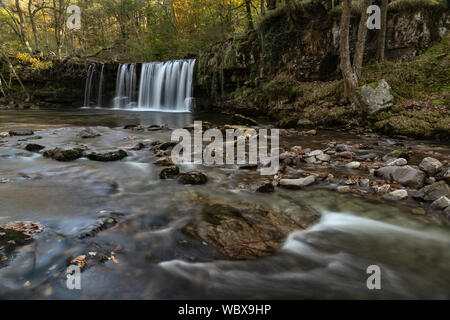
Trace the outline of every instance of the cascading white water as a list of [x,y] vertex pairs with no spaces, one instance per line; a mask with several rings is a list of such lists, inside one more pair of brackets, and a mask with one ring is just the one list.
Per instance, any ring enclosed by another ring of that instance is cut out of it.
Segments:
[[118,70],[116,84],[116,94],[114,100],[114,108],[118,109],[127,108],[131,108],[135,107],[136,103],[136,63],[126,64],[120,65]]
[[164,62],[143,63],[141,72],[138,105],[138,109],[142,109],[162,111],[183,112],[190,112],[193,105],[193,86],[192,88],[194,68],[196,60],[191,59],[187,60],[180,60]]
[[84,103],[84,107],[89,107],[91,100],[90,102],[92,88],[92,84],[93,80],[96,70],[95,65],[90,65],[88,69],[87,78],[85,88]]
[[103,98],[104,77],[104,73],[105,65],[103,64],[101,69],[99,82],[99,86],[97,102],[97,106],[100,107],[102,106]]
[[[105,65],[102,66],[100,73],[98,71],[95,64],[91,64],[88,69],[85,87],[84,102],[84,108],[88,108],[93,106],[98,107],[102,107],[103,101],[103,91],[105,79]],[[97,92],[97,96],[95,98],[95,92]]]

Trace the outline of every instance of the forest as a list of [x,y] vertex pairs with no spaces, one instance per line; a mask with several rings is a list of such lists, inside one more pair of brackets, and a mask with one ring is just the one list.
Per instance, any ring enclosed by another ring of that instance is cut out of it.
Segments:
[[[266,5],[264,1],[213,0],[169,0],[165,1],[133,0],[97,1],[39,0],[19,1],[3,1],[0,20],[4,50],[11,54],[21,53],[46,60],[91,57],[101,55],[102,59],[110,59],[118,61],[134,60],[139,61],[169,60],[195,54],[208,45],[254,28],[255,23],[265,15]],[[66,26],[68,16],[67,10],[70,5],[77,5],[81,10],[81,28],[77,30],[67,30]],[[269,2],[268,9],[274,9],[276,5]]]

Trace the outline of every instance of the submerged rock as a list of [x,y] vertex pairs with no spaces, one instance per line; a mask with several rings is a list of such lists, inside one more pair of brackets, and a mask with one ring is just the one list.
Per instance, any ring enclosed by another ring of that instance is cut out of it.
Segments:
[[173,166],[174,164],[171,158],[167,157],[164,157],[160,159],[153,163],[157,166]]
[[199,185],[206,184],[208,180],[207,176],[201,172],[197,171],[191,171],[193,172],[184,173],[179,175],[177,181],[182,184],[187,185]]
[[147,146],[143,143],[137,143],[136,145],[129,149],[129,150],[134,151],[138,151],[142,150]]
[[215,248],[227,258],[233,260],[252,260],[261,257],[273,255],[282,245],[289,234],[295,230],[299,230],[307,228],[317,221],[321,217],[317,213],[311,210],[302,210],[298,215],[277,213],[273,213],[262,210],[250,208],[237,208],[221,204],[205,205],[200,217],[190,223],[184,228],[184,232],[191,236],[212,244]]
[[9,135],[12,136],[30,136],[34,134],[33,130],[29,129],[16,129],[9,131]]
[[426,159],[425,157],[421,163],[420,162],[419,168],[424,171],[430,176],[433,176],[442,168],[443,164],[438,160],[434,158],[428,157]]
[[176,166],[171,166],[173,167],[164,168],[160,173],[160,179],[164,180],[167,179],[176,179],[180,173],[180,169]]
[[89,231],[84,231],[79,235],[79,239],[83,239],[91,237],[94,237],[99,233],[115,226],[119,221],[115,218],[111,217],[103,219],[96,224],[92,226],[88,227]]
[[123,150],[120,150],[116,151],[100,153],[96,153],[94,152],[92,153],[87,155],[88,160],[104,162],[117,161],[121,160],[127,157],[129,155]]
[[25,146],[25,149],[30,152],[38,152],[44,149],[45,149],[45,147],[41,145],[35,144],[29,144]]
[[261,185],[257,187],[256,192],[263,193],[271,193],[275,191],[275,188],[272,182],[271,181],[267,181],[261,184]]
[[57,161],[64,162],[68,162],[76,160],[82,157],[83,157],[83,150],[79,149],[67,149],[67,150],[60,148],[55,148],[55,149],[44,151],[43,155],[44,157],[53,159]]
[[11,259],[15,250],[19,247],[27,244],[32,241],[32,235],[43,231],[43,226],[38,223],[28,222],[14,222],[4,225],[0,226],[0,267],[6,266],[7,261]]
[[389,180],[397,182],[405,186],[413,188],[419,188],[423,186],[426,178],[426,174],[422,171],[413,167],[409,166],[388,166],[383,168],[379,169],[375,172],[376,176],[380,177],[386,180]]
[[87,128],[78,133],[77,137],[83,139],[89,139],[101,136],[101,134],[94,130],[90,128]]

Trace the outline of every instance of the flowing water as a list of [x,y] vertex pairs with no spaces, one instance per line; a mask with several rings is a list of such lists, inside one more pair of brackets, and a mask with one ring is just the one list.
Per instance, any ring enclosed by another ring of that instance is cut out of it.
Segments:
[[[100,163],[82,159],[68,163],[60,163],[23,150],[20,136],[0,140],[0,178],[10,178],[10,183],[0,184],[0,224],[21,220],[39,221],[45,228],[44,232],[37,235],[34,242],[17,250],[14,259],[0,271],[0,298],[79,299],[131,299],[218,298],[249,299],[268,298],[279,299],[318,298],[323,299],[450,298],[450,228],[433,215],[417,216],[411,213],[417,204],[413,202],[395,203],[322,189],[299,191],[278,189],[272,194],[258,194],[242,189],[240,185],[265,180],[256,172],[192,165],[183,165],[181,170],[200,169],[207,174],[210,181],[204,186],[189,187],[158,179],[160,168],[152,164],[157,159],[150,150],[129,151],[130,156],[121,162]],[[168,123],[171,128],[180,128],[196,119],[226,121],[215,116],[171,113],[139,113],[109,110],[74,110],[70,111],[0,111],[0,132],[19,127],[31,127],[42,139],[29,143],[38,143],[47,147],[85,145],[92,150],[126,149],[143,140],[170,141],[170,131],[140,133],[122,129],[125,124],[157,124]],[[251,261],[226,261],[210,244],[190,238],[182,230],[190,220],[200,216],[204,204],[212,202],[221,202],[233,207],[262,208],[271,212],[301,214],[316,212],[321,215],[320,221],[309,229],[292,232],[274,256]],[[450,146],[418,141],[396,141],[325,131],[314,137],[281,138],[281,144],[323,148],[330,140],[370,143],[377,139],[379,148],[371,152],[385,154],[400,142],[424,153],[431,150],[448,155]],[[91,252],[101,253],[115,251],[116,260],[94,265],[82,273],[82,290],[69,291],[66,286],[65,272],[68,258]],[[119,221],[117,226],[99,233],[96,237],[80,239],[79,235],[95,226],[100,219],[113,216]],[[372,292],[366,288],[367,268],[377,264],[382,270],[382,290]],[[76,137],[83,127],[95,127],[103,136],[92,139],[81,139]]]
[[[116,77],[116,83],[115,96],[112,102],[112,107],[117,110],[151,111],[160,112],[187,113],[191,111],[195,105],[195,100],[193,97],[193,79],[196,60],[193,59],[162,62],[155,62],[139,64],[133,63],[119,65]],[[103,89],[105,81],[104,70],[105,66],[103,64],[98,74],[95,64],[88,67],[85,88],[84,107],[87,108],[93,106],[91,102],[91,95],[94,90],[98,90],[97,103],[94,107],[101,107],[108,106],[108,102],[104,103],[103,98]]]
[[85,107],[90,107],[91,101],[91,94],[93,87],[93,81],[95,74],[96,70],[95,65],[90,65],[88,69],[85,87],[84,106]]
[[195,60],[180,60],[161,63],[145,63],[142,67],[140,84],[138,109],[151,109],[159,111],[189,112],[192,106],[193,92],[192,84]]

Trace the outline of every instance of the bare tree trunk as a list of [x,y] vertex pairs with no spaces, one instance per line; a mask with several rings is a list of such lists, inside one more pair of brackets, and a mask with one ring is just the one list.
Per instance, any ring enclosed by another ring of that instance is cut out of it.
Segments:
[[63,42],[64,42],[65,28],[65,22],[64,20],[66,7],[65,2],[64,0],[58,0],[58,5],[56,0],[53,0],[53,11],[55,26],[56,53],[57,59],[60,60],[61,58]]
[[358,41],[356,46],[354,59],[353,62],[353,69],[355,73],[358,80],[360,79],[361,75],[362,68],[364,56],[367,33],[367,27],[366,23],[368,18],[367,9],[373,1],[371,0],[364,0],[362,13],[361,14],[360,22],[358,32]]
[[254,30],[254,26],[253,19],[251,11],[251,5],[250,1],[252,0],[246,0],[245,6],[246,8],[246,12],[248,24],[248,30]]
[[28,92],[22,82],[20,78],[16,72],[14,67],[11,62],[7,54],[2,50],[2,54],[4,57],[8,65],[13,73],[15,77],[19,83],[22,89],[26,95],[27,97],[27,101],[31,100],[30,99],[30,96]]
[[352,93],[357,86],[357,80],[352,68],[350,54],[349,34],[351,14],[350,10],[351,8],[351,0],[343,0],[342,7],[342,12],[340,30],[340,58],[341,60],[340,65],[343,77],[344,83],[344,96],[347,101],[352,100],[353,93]]
[[33,12],[32,9],[32,0],[28,0],[28,11],[31,24],[32,28],[32,30],[35,42],[35,47],[37,52],[39,52],[39,54],[42,54],[39,37],[38,38],[38,33],[36,25],[34,18],[37,11]]
[[379,62],[380,62],[384,61],[385,57],[386,31],[387,33],[387,20],[388,4],[388,0],[380,0],[382,1],[381,6],[381,30],[379,30],[377,42],[377,58]]
[[261,15],[265,16],[264,15],[266,14],[265,5],[265,0],[261,0],[260,3],[260,5]]
[[3,89],[3,83],[0,77],[0,90],[4,97],[7,97]]
[[[350,47],[349,38],[351,15],[351,0],[343,0],[342,5],[342,12],[340,30],[340,50],[341,68],[344,84],[344,97],[346,100],[354,103],[363,123],[366,121],[367,113],[367,108],[357,90],[359,82],[354,66],[352,68],[350,53]],[[356,48],[360,47],[363,55],[363,50],[364,48],[362,42],[365,41],[365,37],[358,37]]]
[[15,4],[17,12],[19,19],[19,24],[20,32],[23,38],[23,43],[26,51],[31,54],[33,53],[33,51],[26,37],[25,25],[25,21],[24,19],[22,10],[20,6],[20,2],[19,0],[15,0]]

